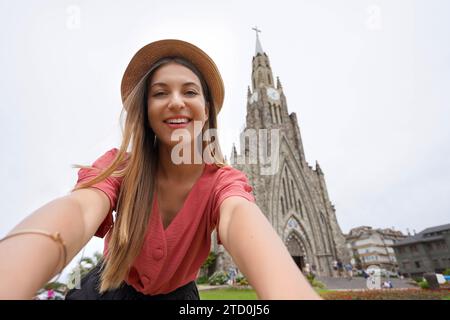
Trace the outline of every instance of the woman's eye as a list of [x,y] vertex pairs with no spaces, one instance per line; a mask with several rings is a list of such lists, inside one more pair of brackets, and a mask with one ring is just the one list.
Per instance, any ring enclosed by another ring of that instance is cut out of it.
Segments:
[[186,93],[189,95],[197,95],[197,92],[193,91],[187,91]]
[[154,96],[157,97],[155,96],[160,96],[166,94],[163,92],[157,92],[154,94],[152,95]]

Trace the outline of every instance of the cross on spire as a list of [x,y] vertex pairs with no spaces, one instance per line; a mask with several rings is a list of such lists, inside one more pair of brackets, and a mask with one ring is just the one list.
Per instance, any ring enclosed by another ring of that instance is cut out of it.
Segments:
[[258,29],[256,25],[254,28],[251,29],[255,31],[257,36],[258,36],[258,33],[261,33],[261,30]]
[[259,54],[257,53],[263,54],[263,50],[259,39],[258,33],[261,33],[261,30],[258,29],[256,25],[255,27],[251,29],[254,30],[256,33],[256,46],[255,55]]

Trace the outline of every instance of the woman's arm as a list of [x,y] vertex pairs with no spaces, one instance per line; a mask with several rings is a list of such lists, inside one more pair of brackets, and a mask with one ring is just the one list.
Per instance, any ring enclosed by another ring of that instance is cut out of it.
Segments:
[[223,245],[230,254],[234,261],[256,291],[259,298],[264,300],[275,299],[307,299],[311,300],[321,299],[305,278],[293,260],[284,244],[257,205],[241,197],[233,196],[224,200],[220,207],[219,234]]
[[[6,239],[0,243],[0,299],[32,299],[38,290],[61,270],[63,264],[58,243],[44,236],[32,234],[26,234]],[[110,205],[108,197],[102,191],[92,188],[78,190],[68,195],[52,201],[37,210],[26,218],[13,229],[11,233],[25,229],[39,229],[50,233],[59,232],[66,245],[67,253],[67,263],[81,250],[92,237],[108,212]]]

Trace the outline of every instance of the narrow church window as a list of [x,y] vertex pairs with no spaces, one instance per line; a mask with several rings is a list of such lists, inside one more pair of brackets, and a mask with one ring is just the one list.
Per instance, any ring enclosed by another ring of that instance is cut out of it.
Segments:
[[272,123],[276,123],[275,115],[274,113],[274,109],[273,105],[269,103],[269,106],[271,114]]
[[325,226],[325,220],[323,214],[324,213],[320,213],[320,216],[322,224]]
[[[286,185],[284,177],[283,179],[283,185],[284,195],[287,196],[288,194],[286,189]],[[287,199],[285,199],[286,207],[287,210],[289,208],[288,205]]]
[[301,200],[297,200],[299,209],[300,210],[300,214],[303,220],[303,217],[304,219],[302,207],[300,201]]
[[283,217],[285,214],[285,209],[283,201],[283,197],[281,195],[280,202],[281,200],[282,211]]
[[295,202],[295,191],[293,183],[293,181],[294,180],[290,179],[291,184],[290,193],[290,198],[291,208],[292,206],[292,202],[296,203]]
[[280,109],[281,109],[279,106],[275,109],[277,110],[278,122],[279,123],[281,124],[282,122],[281,114],[280,113]]
[[249,155],[250,139],[249,137],[245,137],[244,144],[245,142],[245,157],[248,157]]
[[269,84],[272,84],[270,74],[268,74],[268,80]]

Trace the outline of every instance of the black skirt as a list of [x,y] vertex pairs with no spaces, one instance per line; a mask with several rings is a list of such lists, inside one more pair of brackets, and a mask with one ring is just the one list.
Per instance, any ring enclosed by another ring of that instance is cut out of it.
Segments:
[[200,300],[199,293],[194,280],[185,285],[180,287],[173,291],[167,294],[152,295],[146,295],[136,290],[131,286],[125,283],[117,289],[107,291],[102,294],[100,294],[98,290],[100,281],[100,264],[95,267],[85,276],[81,280],[80,289],[73,289],[69,290],[65,297],[66,300]]

